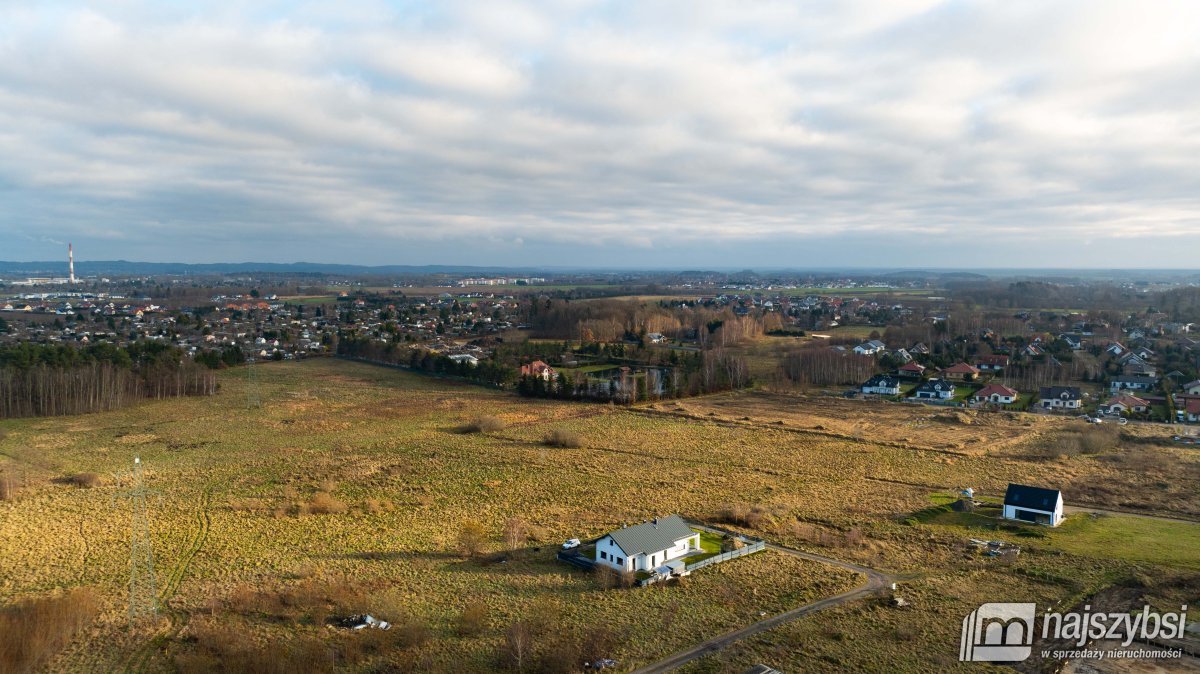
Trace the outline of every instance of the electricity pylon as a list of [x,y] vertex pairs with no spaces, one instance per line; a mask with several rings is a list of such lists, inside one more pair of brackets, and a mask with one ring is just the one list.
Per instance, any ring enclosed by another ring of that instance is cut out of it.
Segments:
[[261,408],[261,398],[259,390],[258,374],[254,358],[248,358],[247,364],[246,408]]
[[132,514],[131,519],[130,570],[128,615],[130,624],[134,624],[157,613],[158,609],[157,586],[150,534],[148,496],[158,494],[157,491],[147,489],[144,484],[142,464],[139,457],[135,457],[131,478],[132,483],[129,489],[119,495],[130,501]]

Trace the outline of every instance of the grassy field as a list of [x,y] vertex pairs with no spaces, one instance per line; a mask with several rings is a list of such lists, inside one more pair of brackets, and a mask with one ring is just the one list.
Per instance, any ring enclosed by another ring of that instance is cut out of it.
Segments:
[[[897,572],[911,579],[912,611],[896,611],[871,600],[807,618],[693,666],[694,671],[722,671],[749,658],[766,658],[785,671],[927,671],[921,653],[954,668],[959,620],[979,599],[1069,601],[1117,579],[1135,562],[1144,574],[1188,567],[1186,550],[1127,542],[1128,555],[1102,551],[1116,537],[1131,535],[1104,519],[1056,532],[1039,545],[1070,560],[1077,579],[1067,583],[1037,573],[1047,558],[1033,553],[1004,568],[963,557],[962,532],[938,523],[906,525],[902,516],[928,507],[931,489],[970,485],[994,493],[1011,480],[1050,485],[1080,479],[1139,490],[1171,474],[1186,505],[1196,457],[1178,452],[1152,470],[1102,457],[1077,458],[1068,463],[1023,460],[1019,453],[1066,422],[1018,415],[990,415],[760,393],[729,394],[639,409],[527,399],[398,371],[330,359],[260,366],[261,408],[245,408],[247,379],[238,370],[224,372],[215,397],[152,402],[120,411],[75,417],[0,421],[0,471],[18,485],[14,499],[0,502],[0,605],[73,587],[93,587],[102,608],[99,619],[50,662],[50,671],[206,671],[215,662],[294,657],[311,671],[488,671],[497,668],[516,622],[530,628],[532,659],[545,669],[553,653],[573,653],[598,639],[623,672],[768,614],[843,591],[862,579],[822,564],[765,552],[702,570],[678,585],[618,590],[552,559],[559,542],[569,537],[591,538],[622,524],[672,512],[724,523],[779,542]],[[130,510],[120,495],[128,482],[112,476],[138,455],[145,461],[152,508],[151,523],[164,619],[131,632],[123,626]],[[326,616],[365,611],[398,624],[397,629],[360,638],[324,626]],[[580,449],[551,448],[542,440],[554,429],[582,438]],[[500,420],[498,431],[461,434],[463,424],[482,415]],[[468,559],[461,539],[476,527],[482,554]],[[522,526],[510,553],[505,533],[516,519]],[[1170,532],[1146,529],[1146,541]]]
[[998,537],[1023,546],[1046,550],[1060,550],[1071,554],[1138,563],[1152,563],[1200,572],[1200,526],[1195,523],[1087,513],[1076,513],[1070,516],[1058,527],[1052,528],[1014,523],[998,520],[999,507],[986,507],[974,512],[932,512],[921,520],[927,524],[963,531],[964,535],[991,540]]

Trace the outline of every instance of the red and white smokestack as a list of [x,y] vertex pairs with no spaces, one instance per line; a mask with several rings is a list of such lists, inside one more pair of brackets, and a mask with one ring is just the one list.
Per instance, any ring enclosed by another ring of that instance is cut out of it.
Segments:
[[72,285],[76,282],[75,278],[73,262],[73,246],[70,242],[68,245],[69,267],[69,281]]

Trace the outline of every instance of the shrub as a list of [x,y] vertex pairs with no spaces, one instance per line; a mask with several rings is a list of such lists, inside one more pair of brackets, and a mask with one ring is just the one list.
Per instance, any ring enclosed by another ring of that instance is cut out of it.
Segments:
[[335,498],[330,493],[323,491],[315,493],[306,505],[307,511],[314,514],[337,514],[345,512],[347,508],[346,504]]
[[461,636],[474,636],[479,634],[485,629],[488,612],[487,606],[483,602],[475,601],[470,603],[464,608],[457,621],[457,633]]
[[562,429],[555,429],[544,437],[544,443],[549,446],[567,448],[578,448],[583,446],[583,442],[579,435],[573,432]]
[[753,529],[761,529],[774,522],[774,515],[768,510],[759,506],[750,506],[743,504],[732,504],[723,507],[718,513],[718,518],[721,522],[743,526]]
[[395,644],[402,648],[419,648],[429,639],[430,633],[428,626],[420,620],[412,616],[403,618],[398,622],[393,624],[392,631],[395,635]]
[[99,611],[99,601],[91,589],[79,588],[62,594],[23,601],[0,610],[0,671],[21,674],[41,669],[52,656],[68,644],[75,635],[94,620]]
[[7,501],[15,499],[20,484],[11,473],[5,472],[0,472],[0,501]]
[[459,428],[461,433],[487,433],[502,430],[505,426],[504,422],[499,418],[494,416],[482,416],[471,420]]
[[484,528],[480,523],[473,521],[467,521],[462,524],[456,540],[459,552],[468,558],[474,558],[478,556],[482,550],[486,541],[486,536]]
[[63,482],[77,487],[89,489],[99,486],[103,483],[102,477],[96,473],[87,472],[83,473],[77,473],[64,478]]
[[598,584],[601,589],[628,588],[633,587],[636,581],[636,576],[633,572],[625,570],[619,570],[603,564],[597,564],[594,568],[594,575]]
[[175,667],[183,674],[219,671],[253,674],[280,674],[299,671],[319,673],[333,671],[338,652],[315,638],[305,637],[283,642],[258,643],[250,633],[235,628],[200,625],[191,630],[191,649],[175,656]]

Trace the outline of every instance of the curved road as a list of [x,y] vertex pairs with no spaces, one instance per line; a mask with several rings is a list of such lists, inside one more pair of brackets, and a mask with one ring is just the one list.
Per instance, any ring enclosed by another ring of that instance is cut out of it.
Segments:
[[[874,569],[828,557],[768,543],[766,547],[781,553],[834,566],[865,575],[867,579],[865,583],[849,591],[800,606],[764,619],[747,626],[704,641],[689,648],[675,653],[662,660],[635,670],[632,674],[655,674],[671,671],[691,661],[720,650],[737,641],[763,632],[806,615],[871,595],[889,586],[892,581],[892,577]],[[688,522],[694,528],[718,534],[730,533],[723,530],[694,522]]]

